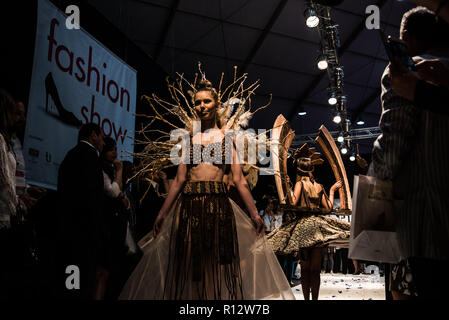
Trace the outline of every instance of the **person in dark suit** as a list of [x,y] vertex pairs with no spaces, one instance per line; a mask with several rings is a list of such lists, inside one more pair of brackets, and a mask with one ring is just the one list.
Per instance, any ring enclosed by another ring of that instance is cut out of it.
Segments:
[[[96,285],[104,270],[102,266],[102,255],[105,251],[105,233],[102,212],[103,186],[104,185],[102,168],[99,159],[99,155],[104,146],[103,135],[99,126],[93,123],[89,123],[82,126],[79,132],[77,145],[67,153],[59,169],[58,180],[58,193],[60,204],[59,222],[60,240],[60,256],[65,280],[58,284],[63,286],[61,295],[66,298],[85,299],[91,299],[95,298]],[[66,281],[77,283],[75,279],[67,280],[73,274],[65,269],[72,265],[78,267],[79,273],[79,288],[67,285]]]

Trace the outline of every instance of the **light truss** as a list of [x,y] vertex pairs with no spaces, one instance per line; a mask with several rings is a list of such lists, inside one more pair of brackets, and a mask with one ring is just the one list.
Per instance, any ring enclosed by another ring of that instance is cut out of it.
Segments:
[[[349,132],[350,133],[349,137],[346,137],[345,140],[354,140],[373,139],[378,137],[382,133],[380,127],[368,127],[364,128],[351,129]],[[318,135],[318,131],[317,133],[298,135],[296,135],[291,144],[291,148],[295,148],[299,147],[305,143],[312,144],[316,144],[315,139]],[[335,141],[340,133],[340,131],[333,131],[329,133],[331,134]]]

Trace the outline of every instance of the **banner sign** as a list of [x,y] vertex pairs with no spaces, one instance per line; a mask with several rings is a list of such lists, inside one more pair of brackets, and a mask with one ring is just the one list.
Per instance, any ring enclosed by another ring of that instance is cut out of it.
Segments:
[[116,140],[118,155],[122,155],[121,160],[133,160],[124,151],[133,152],[136,99],[136,71],[130,67],[82,29],[67,29],[65,14],[47,0],[39,0],[35,49],[24,145],[24,154],[26,161],[26,173],[28,183],[56,190],[58,169],[67,152],[76,145],[79,128],[83,123],[94,122],[100,125],[104,134]]

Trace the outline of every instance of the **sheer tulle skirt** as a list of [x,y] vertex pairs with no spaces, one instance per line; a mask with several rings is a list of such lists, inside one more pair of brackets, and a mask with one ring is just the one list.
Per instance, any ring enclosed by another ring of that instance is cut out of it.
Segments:
[[228,198],[223,184],[215,182],[189,182],[165,219],[160,233],[155,240],[150,233],[140,241],[144,255],[125,285],[119,299],[208,299],[219,300],[248,299],[294,299],[294,295],[274,254],[264,235],[257,235],[250,219],[233,201]]

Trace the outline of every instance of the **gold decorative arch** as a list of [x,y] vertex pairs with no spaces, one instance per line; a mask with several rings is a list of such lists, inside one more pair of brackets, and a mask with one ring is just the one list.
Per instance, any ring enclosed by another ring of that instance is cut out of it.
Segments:
[[[288,152],[294,137],[294,132],[291,128],[290,124],[281,113],[277,118],[274,124],[271,141],[272,147],[272,157],[275,181],[280,203],[290,205],[294,202],[292,200],[293,192],[291,189],[289,178],[287,172],[287,166]],[[315,140],[320,147],[331,167],[336,180],[341,180],[343,185],[339,190],[340,206],[340,213],[350,214],[352,209],[352,203],[350,190],[344,165],[338,148],[329,132],[323,124],[319,129],[319,134]]]

